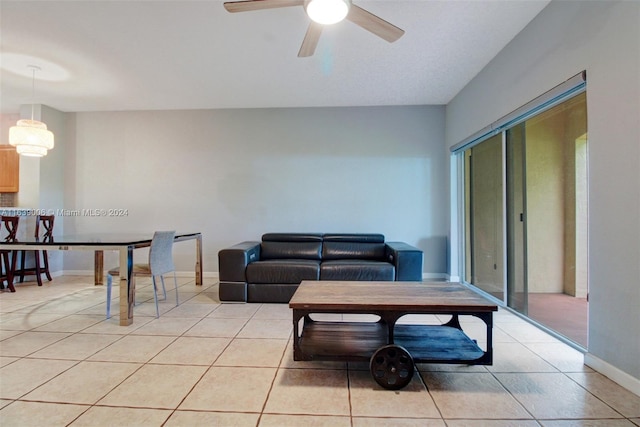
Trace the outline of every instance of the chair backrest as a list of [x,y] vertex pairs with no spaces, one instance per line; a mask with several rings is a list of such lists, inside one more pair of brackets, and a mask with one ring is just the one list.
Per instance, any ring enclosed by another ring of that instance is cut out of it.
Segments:
[[17,233],[19,220],[19,216],[8,216],[2,215],[4,216],[0,216],[0,220],[1,224],[0,225],[4,225],[6,229],[8,234],[4,239],[5,242],[11,242],[17,240]]
[[149,263],[152,275],[156,276],[165,274],[174,271],[175,269],[173,262],[172,249],[175,236],[175,231],[156,231],[152,239],[149,255]]
[[[36,219],[35,234],[35,238],[45,242],[53,240],[53,229],[55,217],[54,215],[39,215]],[[41,225],[45,229],[40,239],[40,230]]]

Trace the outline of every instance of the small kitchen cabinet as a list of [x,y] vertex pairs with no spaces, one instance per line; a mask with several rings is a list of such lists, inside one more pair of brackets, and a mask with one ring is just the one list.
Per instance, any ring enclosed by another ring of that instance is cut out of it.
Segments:
[[19,156],[16,151],[15,147],[5,144],[0,144],[0,193],[15,193],[19,191]]

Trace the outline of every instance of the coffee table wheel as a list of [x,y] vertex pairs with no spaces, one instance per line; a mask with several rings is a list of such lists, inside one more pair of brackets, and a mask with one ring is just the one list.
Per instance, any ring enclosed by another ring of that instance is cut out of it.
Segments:
[[375,381],[384,388],[391,390],[396,390],[401,389],[407,385],[412,380],[414,372],[414,363],[412,358],[408,351],[401,346],[390,344],[379,348],[372,356],[370,360],[370,371]]

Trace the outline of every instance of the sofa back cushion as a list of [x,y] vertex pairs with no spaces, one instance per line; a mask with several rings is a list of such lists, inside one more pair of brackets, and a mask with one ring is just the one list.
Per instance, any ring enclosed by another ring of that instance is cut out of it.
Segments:
[[276,242],[268,241],[261,243],[261,260],[280,259],[297,259],[320,260],[322,251],[322,242]]
[[267,233],[262,236],[261,251],[261,260],[280,259],[297,259],[320,260],[322,248],[322,234],[306,233]]
[[322,260],[350,259],[377,260],[385,260],[385,249],[384,236],[380,234],[325,234],[322,252]]
[[328,233],[323,235],[323,240],[327,242],[343,242],[366,243],[384,243],[385,239],[384,235],[375,233]]
[[262,235],[262,241],[265,242],[269,241],[274,242],[317,242],[321,243],[323,239],[323,234],[319,233],[267,233]]

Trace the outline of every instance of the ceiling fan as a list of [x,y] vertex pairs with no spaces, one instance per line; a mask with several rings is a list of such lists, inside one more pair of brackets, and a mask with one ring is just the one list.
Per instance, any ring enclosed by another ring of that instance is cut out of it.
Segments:
[[[307,57],[313,55],[317,45],[324,25],[335,23],[345,18],[363,28],[389,42],[393,42],[397,40],[404,34],[403,30],[356,5],[352,4],[351,0],[241,0],[243,1],[225,2],[224,6],[227,11],[232,13],[266,9],[300,6],[304,6],[306,12],[312,20],[308,28],[297,57]],[[322,7],[329,4],[336,6],[337,16],[325,16]]]

